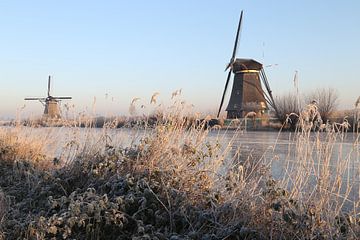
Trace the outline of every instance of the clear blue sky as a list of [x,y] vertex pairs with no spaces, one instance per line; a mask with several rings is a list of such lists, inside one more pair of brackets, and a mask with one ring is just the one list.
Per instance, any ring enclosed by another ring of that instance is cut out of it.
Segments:
[[16,116],[16,110],[27,104],[23,112],[42,113],[42,105],[37,102],[26,102],[22,99],[27,96],[45,96],[47,76],[52,75],[54,79],[52,94],[58,96],[73,96],[72,102],[79,111],[91,107],[95,95],[97,102],[98,113],[126,114],[132,97],[139,97],[147,104],[153,92],[160,92],[159,101],[167,102],[174,90],[182,88],[184,98],[198,109],[204,111],[217,109],[224,86],[226,75],[224,69],[230,58],[240,11],[245,10],[238,57],[253,58],[265,64],[279,64],[266,70],[274,95],[293,90],[293,77],[296,69],[299,73],[300,90],[304,92],[320,87],[331,87],[337,89],[341,99],[340,108],[351,108],[360,93],[360,77],[357,71],[360,67],[360,1],[309,1],[261,1],[257,0],[239,1],[101,1],[31,1],[1,0],[0,5],[0,117]]

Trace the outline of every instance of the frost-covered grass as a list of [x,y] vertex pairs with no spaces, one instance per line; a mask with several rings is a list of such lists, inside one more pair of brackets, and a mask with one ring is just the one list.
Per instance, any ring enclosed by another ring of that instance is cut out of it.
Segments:
[[[128,145],[121,145],[106,129],[83,137],[77,137],[75,128],[72,140],[64,143],[64,151],[56,157],[48,151],[49,145],[56,141],[57,136],[51,128],[40,135],[23,134],[22,128],[0,128],[0,239],[206,239],[358,239],[360,235],[358,209],[359,198],[350,198],[350,193],[359,193],[359,173],[353,171],[350,178],[349,168],[355,164],[350,154],[359,161],[359,141],[355,140],[350,153],[341,154],[341,139],[346,131],[347,123],[317,126],[320,132],[311,133],[314,126],[311,116],[313,109],[309,108],[300,117],[300,125],[295,135],[294,144],[289,144],[289,154],[284,159],[286,174],[278,179],[273,178],[270,170],[274,160],[280,157],[275,154],[269,155],[240,157],[241,147],[234,156],[233,143],[235,138],[241,138],[241,130],[233,134],[234,139],[224,143],[222,139],[226,131],[206,129],[202,124],[190,126],[177,108],[163,115],[163,120],[143,131],[141,135],[129,136]],[[218,141],[207,138],[209,131],[218,131]],[[338,156],[336,162],[332,161],[334,154]],[[340,148],[333,147],[340,142]],[[276,141],[272,147],[277,148]]]

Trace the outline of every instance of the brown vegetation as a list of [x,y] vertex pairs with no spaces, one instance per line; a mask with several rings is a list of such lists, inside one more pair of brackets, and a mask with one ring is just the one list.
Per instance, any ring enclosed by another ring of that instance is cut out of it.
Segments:
[[305,111],[310,105],[316,107],[316,112],[318,115],[313,120],[323,123],[330,121],[337,109],[338,100],[338,96],[337,92],[333,89],[329,88],[327,89],[323,88],[321,89],[317,89],[311,92],[302,98],[297,94],[290,92],[274,99],[277,107],[276,117],[283,123],[287,122],[290,128],[294,130],[298,126],[299,118],[301,111]]
[[276,116],[280,121],[280,122],[284,123],[288,121],[289,124],[291,129],[295,129],[298,121],[298,117],[300,113],[301,107],[300,101],[298,97],[294,94],[289,92],[289,93],[279,96],[275,98],[275,102],[277,109]]
[[316,101],[316,104],[322,120],[323,122],[327,122],[335,111],[337,110],[337,107],[339,99],[338,95],[335,89],[329,88],[320,88],[322,89],[317,89],[315,90],[305,97],[306,101],[306,102],[310,103],[312,101]]

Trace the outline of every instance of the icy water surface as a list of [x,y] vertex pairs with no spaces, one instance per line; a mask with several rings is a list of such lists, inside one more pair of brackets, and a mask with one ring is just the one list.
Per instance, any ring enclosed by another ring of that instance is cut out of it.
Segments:
[[[213,142],[217,141],[224,147],[230,144],[231,150],[228,157],[232,158],[237,152],[242,160],[250,156],[255,159],[262,158],[272,162],[272,172],[275,177],[281,177],[284,173],[284,166],[289,163],[296,165],[302,154],[305,156],[306,151],[315,153],[311,156],[313,156],[314,161],[322,161],[326,154],[330,157],[330,165],[336,166],[339,160],[348,159],[348,166],[354,170],[360,168],[360,145],[357,133],[336,134],[336,138],[333,140],[326,139],[330,136],[326,133],[320,133],[319,137],[321,141],[317,143],[317,133],[312,133],[303,140],[297,141],[298,137],[292,132],[251,131],[242,132],[219,130],[209,132],[206,141]],[[40,138],[48,148],[49,152],[57,155],[69,148],[71,144],[76,145],[80,149],[86,147],[96,147],[99,141],[108,141],[119,146],[128,146],[139,141],[143,137],[153,130],[130,129],[124,128],[120,129],[78,128],[37,128],[23,127],[20,131],[22,136],[27,137]],[[329,145],[326,153],[325,151],[325,145]]]
[[[344,208],[348,209],[352,209],[354,204],[350,201],[357,202],[360,200],[360,150],[359,135],[355,133],[334,134],[320,133],[311,133],[305,136],[298,136],[294,133],[286,132],[245,132],[239,135],[234,132],[227,132],[224,136],[223,142],[232,141],[230,157],[239,152],[240,161],[249,157],[254,160],[263,159],[264,163],[271,163],[270,165],[272,176],[276,179],[293,179],[288,182],[288,186],[294,187],[294,181],[297,177],[301,176],[308,181],[306,192],[311,192],[323,176],[327,172],[331,182],[342,187],[338,193],[339,197],[344,194],[348,194],[347,198],[349,201],[344,201]],[[216,139],[211,133],[210,136]]]
[[[345,188],[349,184],[353,185],[350,195],[351,200],[359,200],[360,184],[360,145],[358,141],[358,135],[353,133],[337,134],[331,134],[336,139],[329,139],[328,133],[311,133],[307,136],[301,136],[305,139],[300,139],[295,133],[287,132],[272,132],[266,131],[240,132],[232,131],[218,130],[209,132],[206,140],[213,143],[218,142],[225,148],[229,143],[230,147],[228,158],[233,159],[235,155],[239,161],[249,158],[255,161],[259,159],[264,163],[269,163],[272,175],[275,179],[294,178],[294,173],[301,172],[301,169],[311,169],[309,181],[311,187],[311,181],[315,182],[318,177],[318,172],[328,160],[329,172],[331,176],[341,176],[342,179],[341,184]],[[100,141],[108,141],[119,146],[128,146],[139,141],[143,137],[153,130],[119,129],[95,129],[73,128],[25,128],[20,129],[23,136],[39,137],[44,142],[50,153],[59,156],[66,154],[70,155],[87,148],[91,149],[98,146]],[[321,138],[321,142],[316,140]]]
[[[231,146],[234,154],[240,147],[240,155],[242,154],[243,158],[251,156],[256,159],[261,158],[261,157],[269,160],[273,159],[273,165],[272,170],[275,177],[280,177],[284,174],[283,169],[285,163],[290,162],[296,165],[299,158],[300,158],[306,155],[306,151],[314,153],[310,154],[315,162],[323,160],[326,156],[330,156],[330,166],[336,167],[335,166],[339,160],[348,159],[349,166],[355,169],[359,169],[360,157],[360,146],[358,134],[354,133],[336,134],[336,136],[333,135],[334,139],[329,139],[329,135],[326,133],[312,133],[303,140],[299,140],[297,134],[292,132],[282,132],[256,131],[249,132],[249,131],[239,134],[234,131],[223,132],[221,138],[223,143],[231,142]],[[214,140],[218,138],[218,134],[210,133],[209,137],[214,139]],[[329,148],[326,153],[324,148],[327,146]],[[319,137],[320,142],[316,141]]]

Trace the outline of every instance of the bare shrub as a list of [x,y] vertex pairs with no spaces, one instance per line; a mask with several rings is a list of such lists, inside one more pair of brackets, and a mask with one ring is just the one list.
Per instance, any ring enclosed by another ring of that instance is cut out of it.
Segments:
[[311,103],[309,102],[315,101],[322,120],[323,122],[327,122],[337,108],[339,98],[338,94],[336,90],[332,88],[319,88],[308,94],[305,97],[306,102]]

